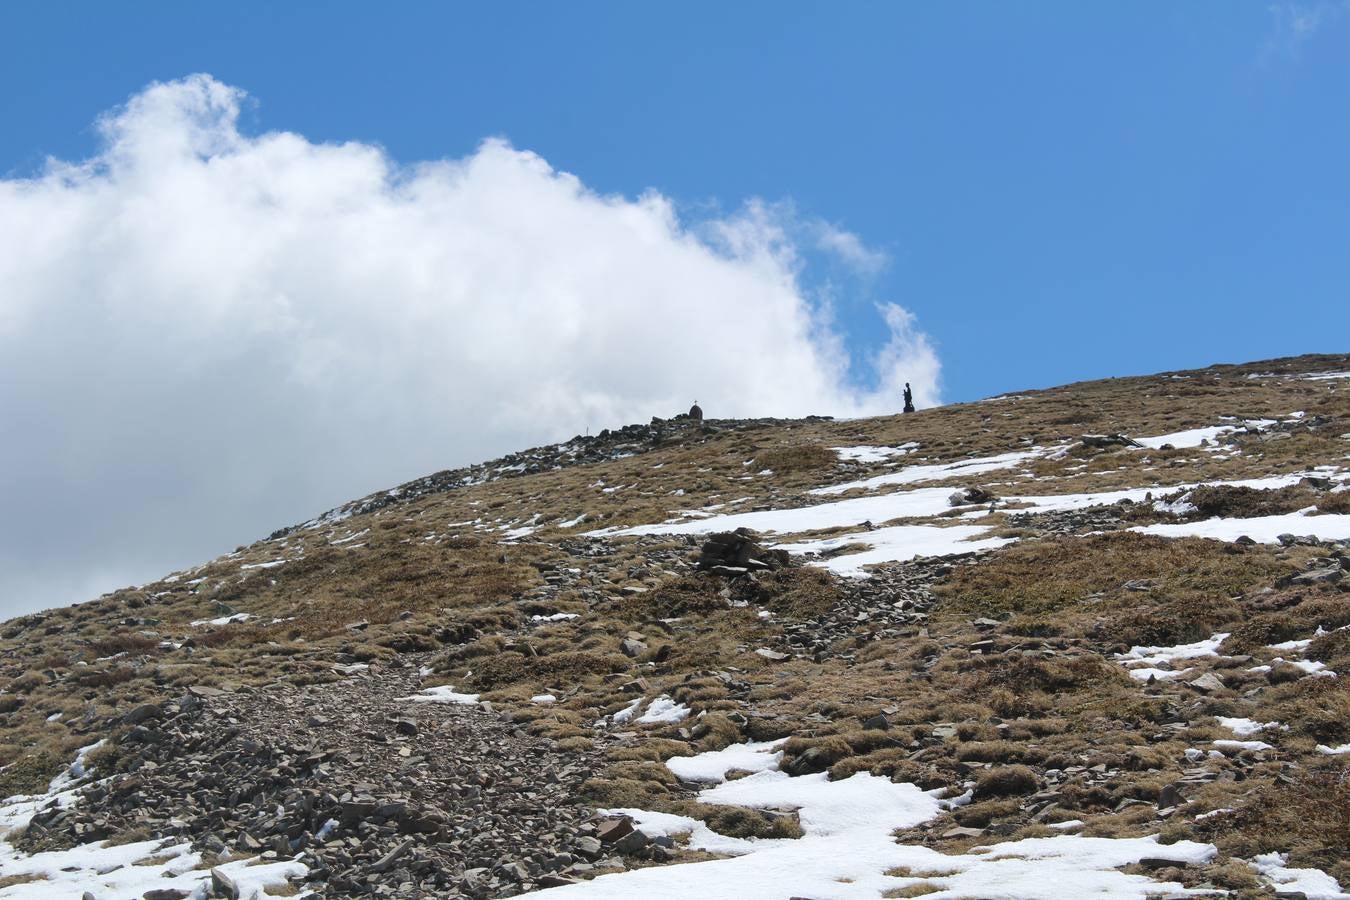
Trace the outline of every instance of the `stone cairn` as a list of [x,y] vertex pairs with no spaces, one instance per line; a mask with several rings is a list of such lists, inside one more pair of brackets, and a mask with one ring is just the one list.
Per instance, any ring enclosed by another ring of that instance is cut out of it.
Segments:
[[786,550],[765,548],[757,542],[757,535],[745,528],[739,528],[732,532],[717,533],[710,536],[701,549],[697,564],[698,570],[726,577],[738,577],[754,571],[763,571],[783,568],[790,565],[790,557]]

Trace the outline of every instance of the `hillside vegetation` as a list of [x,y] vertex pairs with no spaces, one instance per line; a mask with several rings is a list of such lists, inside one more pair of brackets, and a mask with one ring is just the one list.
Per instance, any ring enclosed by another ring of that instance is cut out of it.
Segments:
[[[355,502],[161,581],[0,624],[0,794],[41,798],[0,808],[0,899],[77,877],[43,861],[95,843],[127,870],[185,862],[163,890],[245,893],[251,876],[275,895],[504,896],[539,889],[636,891],[594,876],[670,865],[725,866],[781,839],[808,850],[825,836],[812,803],[782,792],[811,783],[905,786],[932,809],[881,828],[906,853],[939,853],[951,869],[898,862],[865,877],[831,873],[829,890],[783,883],[781,896],[972,896],[979,848],[1029,839],[1156,838],[1155,850],[1101,864],[1114,897],[1196,889],[1245,898],[1313,888],[1288,872],[1314,868],[1350,887],[1350,356],[1311,356],[1065,386],[870,420],[660,420],[425,478]],[[697,565],[708,536],[739,529],[756,564]],[[678,759],[730,748],[737,761],[705,779],[681,775]],[[697,821],[712,832],[653,826],[655,812]],[[84,793],[53,807],[48,789],[81,785]],[[143,896],[134,878],[95,896]],[[775,779],[745,772],[771,752]],[[1015,896],[1065,896],[1043,881]],[[767,559],[781,544],[791,564]]]

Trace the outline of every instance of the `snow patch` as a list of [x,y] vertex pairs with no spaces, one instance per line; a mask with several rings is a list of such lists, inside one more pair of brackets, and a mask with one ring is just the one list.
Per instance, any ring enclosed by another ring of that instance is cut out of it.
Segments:
[[1217,716],[1216,719],[1218,723],[1240,737],[1246,737],[1264,730],[1288,730],[1288,726],[1275,721],[1260,723],[1247,718]]
[[896,447],[873,446],[837,447],[830,448],[835,451],[841,461],[851,461],[865,463],[877,463],[884,462],[894,457],[908,454],[919,447],[918,442],[909,442]]
[[1116,654],[1116,659],[1124,665],[1129,666],[1141,665],[1146,666],[1157,666],[1177,661],[1218,655],[1218,649],[1230,633],[1216,633],[1208,639],[1192,643],[1167,647],[1149,646],[1135,646],[1125,653]]
[[456,692],[451,685],[426,688],[417,694],[398,698],[397,701],[418,702],[428,702],[444,704],[467,705],[473,705],[479,702],[479,694],[468,694]]
[[777,769],[783,754],[779,748],[786,743],[786,738],[776,741],[735,744],[722,750],[706,752],[687,757],[672,757],[666,761],[667,768],[682,780],[694,782],[723,782],[729,772],[736,770],[752,773]]
[[978,458],[943,464],[908,466],[897,472],[875,476],[867,479],[814,489],[807,493],[815,495],[838,495],[854,489],[874,490],[880,486],[909,484],[982,474],[1014,467],[1023,462],[1041,456],[1045,452],[1041,447],[1026,451],[1013,452],[990,457]]
[[223,626],[229,624],[244,622],[254,617],[251,613],[236,613],[212,619],[200,620],[196,620],[189,623],[191,627],[216,626]]
[[[798,839],[759,839],[723,837],[693,818],[636,809],[607,810],[607,814],[626,814],[649,837],[686,835],[688,848],[722,854],[731,858],[632,870],[540,892],[557,898],[679,900],[692,896],[733,900],[780,900],[791,895],[842,900],[869,898],[918,885],[936,888],[931,898],[997,897],[1015,900],[1046,897],[1046,884],[1056,885],[1056,896],[1140,900],[1159,893],[1204,893],[1118,870],[1149,856],[1193,865],[1209,861],[1217,852],[1213,845],[1182,841],[1163,846],[1156,836],[1124,839],[1090,838],[1073,835],[1030,839],[975,848],[968,854],[947,855],[927,847],[897,844],[890,832],[927,821],[958,801],[945,801],[910,784],[898,784],[865,772],[834,782],[824,773],[794,777],[766,768],[736,781],[724,781],[726,773],[747,763],[759,766],[776,753],[770,745],[743,745],[683,759],[677,766],[717,784],[700,792],[699,802],[797,811],[804,836]],[[911,874],[896,877],[884,873],[905,866]]]
[[691,711],[688,707],[675,701],[667,695],[661,695],[652,701],[644,712],[636,721],[643,724],[664,723],[673,723],[681,721],[688,717]]
[[1303,511],[1285,514],[1247,518],[1216,518],[1184,523],[1166,523],[1133,527],[1132,531],[1167,537],[1181,537],[1192,536],[1229,541],[1245,536],[1259,543],[1277,544],[1279,535],[1292,533],[1302,535],[1314,534],[1322,540],[1340,540],[1350,538],[1350,514],[1309,515]]
[[1280,892],[1288,893],[1301,892],[1310,900],[1350,900],[1350,894],[1342,892],[1339,884],[1330,876],[1318,869],[1310,868],[1289,868],[1285,866],[1287,855],[1279,853],[1270,853],[1256,856],[1251,864],[1266,880]]
[[870,544],[869,550],[838,555],[815,564],[847,577],[867,577],[866,566],[887,562],[907,560],[922,556],[947,556],[995,549],[1013,542],[1011,538],[977,538],[991,530],[983,526],[953,526],[903,525],[841,535],[821,540],[775,545],[792,553],[825,553],[853,544]]

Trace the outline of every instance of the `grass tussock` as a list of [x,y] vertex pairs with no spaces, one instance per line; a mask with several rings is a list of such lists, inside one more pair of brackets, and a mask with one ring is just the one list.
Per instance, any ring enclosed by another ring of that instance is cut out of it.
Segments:
[[839,603],[844,595],[836,576],[821,568],[795,567],[758,574],[756,583],[752,585],[747,578],[735,582],[737,595],[781,615],[799,619],[825,615]]
[[760,451],[754,456],[754,465],[760,469],[768,469],[778,473],[813,472],[833,467],[838,461],[837,454],[827,446],[813,443],[771,448]]
[[65,768],[67,760],[51,751],[45,749],[35,752],[30,752],[20,756],[0,770],[0,798],[7,797],[18,794],[37,794],[45,792],[51,780]]
[[1318,497],[1310,488],[1300,485],[1293,485],[1273,490],[1263,490],[1244,486],[1224,485],[1202,485],[1189,492],[1189,501],[1198,511],[1191,517],[1198,518],[1247,518],[1286,514],[1317,503]]
[[1256,789],[1236,812],[1215,818],[1214,824],[1197,823],[1197,829],[1230,855],[1248,859],[1259,853],[1276,851],[1289,853],[1288,866],[1321,868],[1343,884],[1350,879],[1350,780],[1343,771],[1298,771],[1287,785],[1266,784]]
[[[1237,611],[1221,601],[1258,585],[1270,584],[1293,569],[1289,561],[1278,559],[1272,550],[1253,550],[1237,555],[1225,551],[1222,543],[1198,539],[1168,539],[1129,531],[1090,536],[1054,538],[1013,545],[973,565],[959,567],[936,589],[947,611],[972,616],[1026,616],[1040,620],[1070,611],[1116,614],[1122,627],[1134,621],[1137,635],[1145,631],[1137,613],[1146,606],[1158,610],[1175,624],[1155,630],[1161,634],[1184,631],[1188,617],[1197,621],[1194,631],[1214,626]],[[1127,583],[1149,582],[1150,587],[1142,592],[1124,588]]]
[[622,655],[575,651],[532,657],[516,652],[503,652],[483,658],[472,666],[472,678],[474,685],[487,691],[523,681],[544,682],[579,683],[588,677],[623,671],[629,667],[629,661]]

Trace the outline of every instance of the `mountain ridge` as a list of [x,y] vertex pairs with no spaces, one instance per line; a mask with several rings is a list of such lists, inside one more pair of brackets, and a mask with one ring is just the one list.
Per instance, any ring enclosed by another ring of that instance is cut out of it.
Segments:
[[[0,624],[0,764],[1,898],[81,886],[101,898],[177,890],[202,896],[313,891],[326,896],[505,896],[552,887],[561,895],[623,896],[722,878],[729,896],[779,896],[763,884],[780,845],[802,865],[781,896],[981,896],[981,846],[1019,858],[1027,841],[1075,849],[1064,873],[1118,897],[1192,890],[1256,897],[1287,889],[1333,897],[1346,882],[1350,695],[1334,671],[1350,668],[1346,543],[1350,533],[1350,356],[1323,354],[1085,382],[873,419],[658,420],[520,452],[375,492],[204,564],[85,603]],[[1015,896],[1056,896],[1033,881],[1010,879]],[[132,861],[174,859],[157,882]]]

